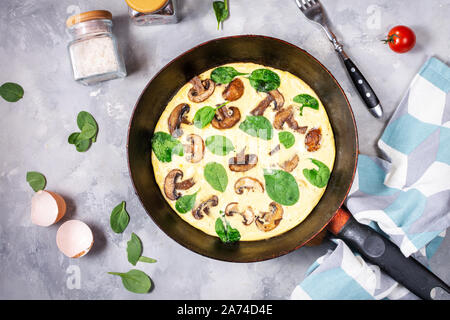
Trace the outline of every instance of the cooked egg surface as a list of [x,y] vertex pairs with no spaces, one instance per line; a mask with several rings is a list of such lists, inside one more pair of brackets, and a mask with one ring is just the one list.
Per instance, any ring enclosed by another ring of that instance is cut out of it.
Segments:
[[[183,136],[176,138],[183,144],[187,144],[186,137],[190,134],[200,135],[204,142],[209,136],[223,135],[233,142],[234,150],[224,156],[214,155],[205,145],[204,158],[199,163],[191,163],[183,156],[172,155],[172,161],[167,163],[159,161],[153,152],[151,156],[155,177],[163,195],[174,211],[166,214],[177,214],[186,222],[212,236],[217,236],[215,229],[216,220],[230,202],[237,202],[242,210],[250,206],[256,216],[269,211],[269,204],[273,201],[267,193],[263,169],[282,169],[280,165],[298,154],[299,160],[298,165],[291,173],[297,182],[300,194],[299,199],[295,204],[288,206],[283,205],[283,217],[275,228],[267,232],[260,230],[254,222],[249,225],[243,224],[243,217],[238,214],[225,217],[231,226],[239,230],[242,241],[248,241],[266,239],[282,234],[301,223],[318,203],[325,190],[312,185],[303,174],[304,169],[317,169],[310,159],[316,159],[322,162],[332,171],[335,157],[335,145],[332,129],[325,109],[316,93],[302,80],[288,72],[261,65],[250,63],[234,63],[225,65],[235,68],[239,72],[249,74],[256,69],[265,68],[277,73],[282,81],[278,90],[284,97],[284,108],[294,105],[294,118],[300,126],[308,126],[308,131],[313,128],[320,128],[322,135],[319,150],[309,153],[305,146],[305,134],[301,134],[284,125],[283,130],[273,129],[273,138],[267,141],[250,135],[239,129],[239,126],[259,103],[267,97],[267,93],[256,91],[251,85],[246,75],[238,76],[244,84],[244,93],[238,100],[228,103],[227,107],[233,106],[239,108],[241,115],[240,121],[230,129],[218,130],[210,124],[201,130],[194,125],[182,124]],[[166,175],[175,168],[183,172],[183,180],[193,177],[196,183],[189,190],[180,190],[182,195],[191,195],[198,191],[194,208],[214,194],[218,197],[218,205],[210,208],[209,213],[201,219],[195,219],[191,210],[184,214],[178,213],[175,207],[176,201],[168,199],[164,192],[164,183]],[[187,83],[177,93],[168,104],[157,123],[155,130],[169,133],[168,118],[174,108],[183,102],[191,106],[187,118],[192,121],[197,110],[205,106],[216,106],[225,102],[222,93],[227,85],[217,85],[213,94],[205,102],[195,103],[189,100],[188,93],[193,84]],[[228,183],[225,192],[214,190],[204,178],[204,166],[211,162],[220,163],[226,170]],[[245,146],[245,154],[257,154],[258,164],[247,172],[234,172],[229,169],[229,159],[236,156]],[[264,192],[253,192],[245,191],[241,196],[234,191],[234,183],[241,177],[249,177],[259,180],[264,187]],[[300,94],[308,94],[319,100],[319,109],[303,108],[303,115],[300,116],[300,104],[294,102],[293,98]],[[280,143],[278,133],[282,131],[291,132],[295,137],[295,144],[287,149]],[[273,124],[275,113],[272,102],[263,115]],[[199,75],[200,79],[204,80],[209,78],[214,68]],[[269,157],[269,152],[280,144],[280,150]]]

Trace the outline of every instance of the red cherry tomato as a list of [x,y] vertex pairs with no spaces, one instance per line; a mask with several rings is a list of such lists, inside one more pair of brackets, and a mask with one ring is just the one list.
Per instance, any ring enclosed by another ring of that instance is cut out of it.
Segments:
[[386,40],[382,40],[386,43],[388,43],[390,48],[395,52],[400,53],[404,53],[410,51],[414,46],[416,42],[416,37],[414,33],[410,28],[405,26],[400,25],[392,28],[389,32]]

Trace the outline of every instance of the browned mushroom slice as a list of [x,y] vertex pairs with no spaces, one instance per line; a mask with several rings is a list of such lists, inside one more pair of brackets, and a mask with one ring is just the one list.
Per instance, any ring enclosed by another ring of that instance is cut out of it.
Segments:
[[186,153],[186,158],[189,162],[193,163],[197,163],[203,159],[205,146],[203,139],[199,136],[195,134],[191,134],[186,137],[186,139],[189,144],[184,144],[184,149]]
[[237,194],[242,194],[245,190],[253,192],[259,192],[263,193],[264,191],[264,187],[262,183],[257,179],[250,177],[242,177],[236,181],[235,186],[234,184],[234,189]]
[[196,183],[192,178],[179,182],[183,177],[183,172],[178,169],[172,169],[167,175],[165,179],[164,186],[164,192],[167,198],[171,200],[175,200],[181,197],[181,193],[177,192],[177,190],[186,190],[192,187]]
[[229,167],[231,171],[238,172],[245,172],[251,169],[256,166],[258,162],[258,158],[256,154],[245,154],[245,149],[247,148],[242,148],[244,149],[235,156],[237,157],[233,157],[229,159]]
[[307,149],[307,151],[312,152],[316,151],[320,148],[321,138],[322,137],[321,130],[320,128],[316,128],[312,129],[306,134],[305,139],[305,145]]
[[262,116],[267,108],[268,108],[273,99],[271,95],[268,95],[250,112],[253,116]]
[[276,89],[277,90],[270,91],[267,95],[250,113],[255,116],[262,116],[267,108],[269,107],[272,102],[274,102],[274,110],[279,110],[283,107],[284,103],[284,98],[282,94]]
[[253,209],[249,206],[244,210],[243,211],[239,210],[239,206],[238,202],[232,202],[227,205],[227,206],[225,210],[225,214],[228,216],[232,216],[235,214],[240,214],[243,218],[243,224],[245,225],[249,225],[254,221],[256,216],[255,215]]
[[217,110],[213,119],[211,122],[212,126],[217,129],[227,129],[233,127],[240,120],[241,116],[239,109],[236,107],[231,107],[223,106]]
[[228,101],[233,101],[237,100],[243,95],[244,91],[244,85],[242,81],[238,78],[236,78],[228,84],[228,85],[223,92],[222,95],[223,98]]
[[266,232],[270,231],[276,228],[279,224],[283,216],[283,210],[282,206],[275,202],[271,202],[269,205],[269,211],[267,212],[260,212],[260,216],[257,217],[255,223],[259,230]]
[[190,83],[194,86],[189,90],[188,95],[189,98],[192,102],[199,103],[204,101],[212,95],[215,89],[215,83],[210,79],[202,80],[197,76],[190,80]]
[[283,107],[284,103],[284,96],[276,89],[277,90],[270,91],[269,94],[272,98],[274,102],[274,110],[279,110]]
[[303,134],[307,131],[307,126],[299,126],[297,122],[294,118],[293,106],[288,107],[280,110],[276,113],[273,124],[274,128],[279,130],[283,130],[283,127],[284,123],[288,123],[287,124],[291,129],[300,133]]
[[192,213],[195,219],[199,220],[203,218],[204,214],[209,215],[210,209],[212,207],[214,207],[218,205],[218,198],[215,194],[208,199],[202,202],[196,207],[192,210]]
[[239,206],[238,202],[232,202],[228,204],[225,209],[225,215],[228,216],[233,216],[235,214],[240,214]]
[[183,131],[180,127],[182,122],[183,123],[189,123],[186,118],[188,111],[189,113],[190,107],[188,104],[182,103],[177,106],[174,109],[171,113],[168,119],[168,125],[169,131],[172,136],[176,138],[180,137],[183,133]]
[[299,161],[299,157],[296,153],[292,159],[286,161],[281,164],[278,165],[283,169],[288,172],[292,172],[297,166]]
[[275,149],[273,149],[269,152],[269,156],[271,156],[277,152],[281,149],[280,144],[277,145],[273,148]]

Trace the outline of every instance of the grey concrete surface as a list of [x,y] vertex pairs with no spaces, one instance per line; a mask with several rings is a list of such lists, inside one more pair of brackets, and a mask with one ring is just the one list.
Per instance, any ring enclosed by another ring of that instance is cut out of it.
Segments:
[[[215,261],[190,252],[166,236],[147,216],[134,192],[128,173],[126,158],[127,128],[132,109],[141,91],[154,74],[173,58],[201,42],[218,37],[240,34],[259,34],[277,37],[304,48],[321,61],[333,73],[344,89],[353,107],[359,130],[361,153],[376,155],[375,143],[388,120],[375,120],[365,109],[328,41],[319,29],[305,20],[291,0],[230,0],[231,16],[224,25],[224,30],[218,31],[210,0],[180,0],[182,20],[178,25],[136,27],[129,23],[125,1],[95,0],[3,0],[0,15],[0,82],[19,82],[25,90],[25,97],[17,103],[7,103],[0,99],[0,263],[0,299],[286,299],[312,262],[332,247],[328,242],[318,247],[303,248],[279,258],[260,263],[236,264]],[[389,0],[323,0],[337,34],[382,101],[387,117],[395,109],[413,76],[428,56],[434,55],[450,63],[450,1]],[[116,33],[125,58],[129,76],[122,80],[115,80],[91,87],[82,86],[72,80],[66,45],[70,39],[65,30],[65,20],[70,14],[94,9],[107,9],[113,13]],[[33,193],[25,179],[26,171],[41,171],[47,178],[47,188],[63,195],[69,205],[65,220],[72,218],[81,219],[92,227],[96,239],[92,252],[80,259],[69,259],[58,251],[55,241],[56,230],[61,223],[47,228],[32,225],[30,219],[30,200]],[[142,264],[138,267],[147,272],[156,284],[152,293],[141,295],[131,294],[123,288],[119,278],[108,275],[107,271],[127,271],[131,266],[127,260],[125,247],[132,231],[143,239],[145,255],[158,259],[157,264]],[[100,128],[97,142],[87,153],[78,153],[67,142],[68,135],[76,129],[76,114],[85,109],[96,117]],[[416,31],[418,43],[411,53],[401,55],[393,53],[380,41],[391,27],[398,24],[409,25]],[[114,234],[109,227],[109,216],[112,208],[122,200],[126,200],[131,219],[129,227],[122,235]],[[450,241],[448,236],[431,262],[432,269],[449,283]],[[80,283],[72,281],[79,272]]]

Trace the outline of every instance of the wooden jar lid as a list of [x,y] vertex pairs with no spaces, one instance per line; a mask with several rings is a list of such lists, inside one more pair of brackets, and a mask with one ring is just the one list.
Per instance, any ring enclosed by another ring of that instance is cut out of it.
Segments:
[[159,10],[164,7],[168,0],[126,0],[127,3],[129,7],[130,7],[134,10],[143,13],[148,13],[153,12]]
[[103,10],[96,10],[92,11],[84,12],[83,13],[75,15],[72,16],[67,19],[66,24],[68,28],[78,23],[87,21],[92,20],[105,19],[112,20],[112,15],[109,11]]

